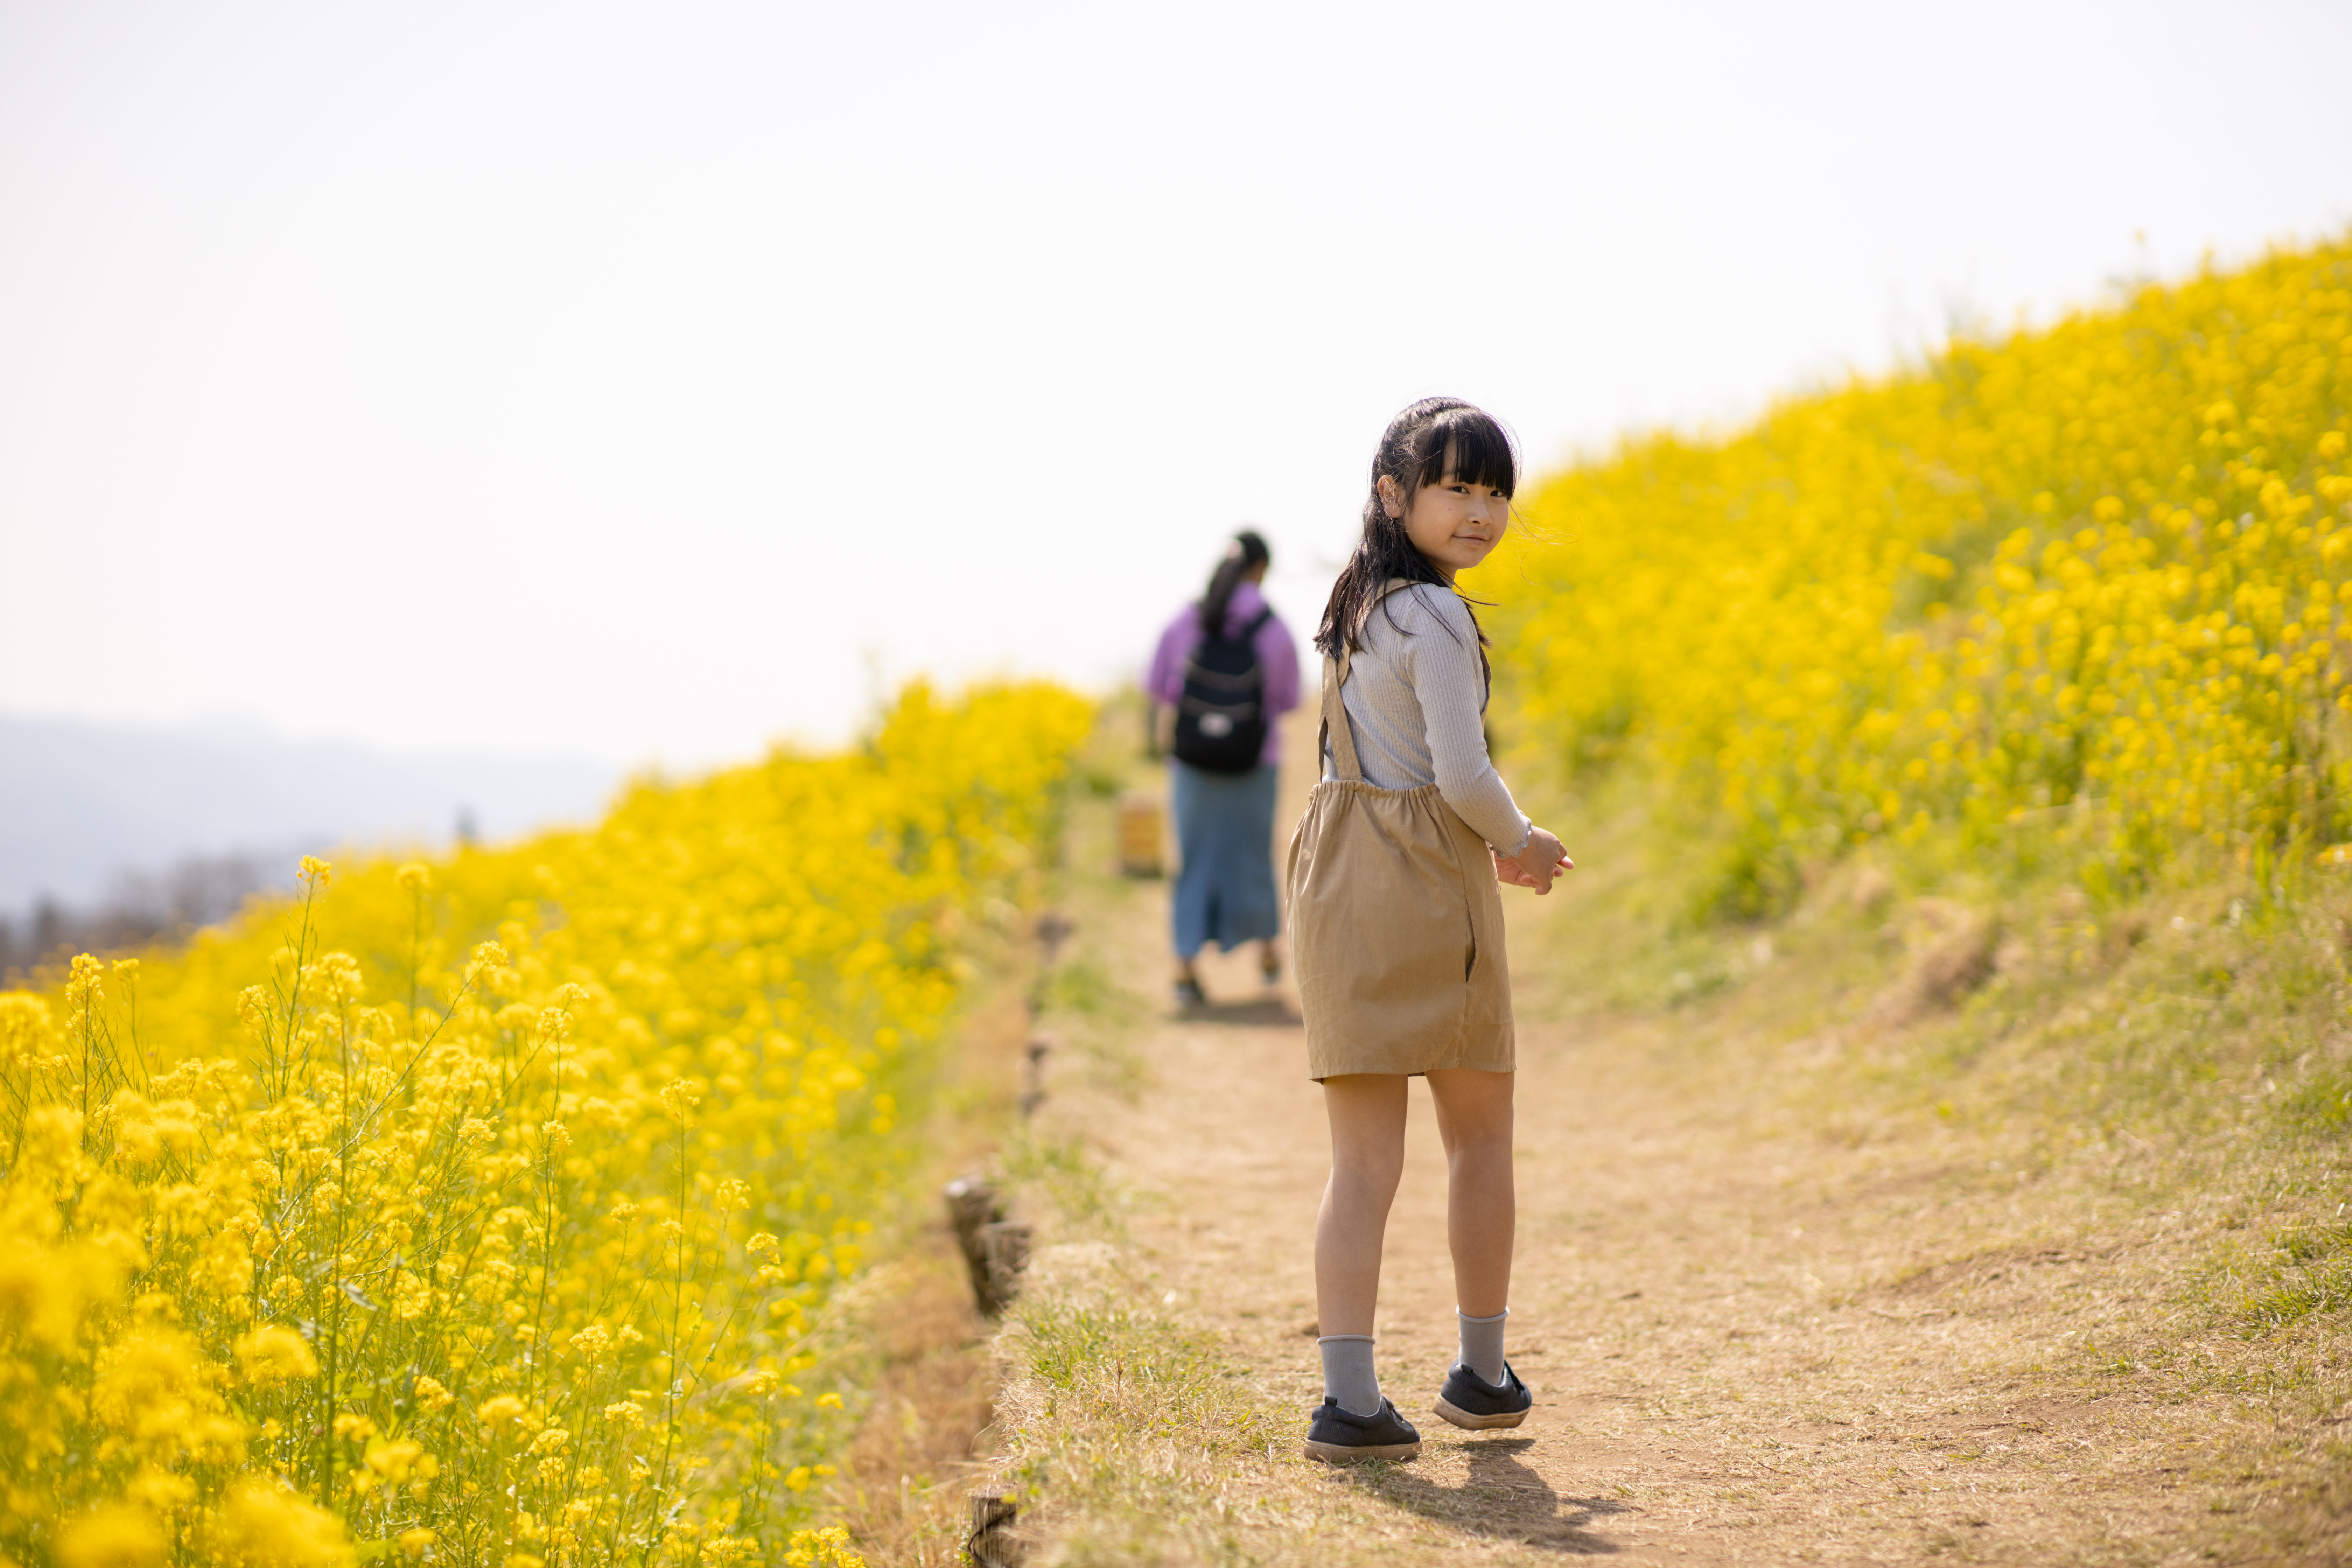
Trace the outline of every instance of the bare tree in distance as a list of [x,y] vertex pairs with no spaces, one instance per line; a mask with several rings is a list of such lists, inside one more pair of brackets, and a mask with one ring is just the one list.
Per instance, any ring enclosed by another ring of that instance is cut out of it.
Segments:
[[126,871],[118,875],[109,894],[95,907],[77,910],[44,896],[26,917],[0,919],[0,979],[11,987],[44,982],[47,969],[61,970],[79,952],[106,953],[184,940],[197,930],[231,918],[256,894],[290,888],[295,855],[233,854],[188,858],[160,872]]

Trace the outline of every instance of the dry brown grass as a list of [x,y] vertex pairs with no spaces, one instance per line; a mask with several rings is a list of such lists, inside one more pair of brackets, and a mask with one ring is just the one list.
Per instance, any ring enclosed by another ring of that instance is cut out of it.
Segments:
[[993,964],[1003,978],[991,998],[976,1008],[961,1030],[927,1147],[929,1157],[910,1181],[910,1206],[897,1235],[875,1249],[885,1259],[858,1292],[846,1331],[865,1351],[866,1408],[827,1501],[828,1521],[846,1525],[871,1563],[928,1568],[961,1563],[968,1491],[984,1468],[972,1455],[992,1418],[996,1381],[992,1341],[997,1328],[976,1311],[963,1265],[939,1205],[927,1201],[949,1178],[985,1163],[1013,1120],[1016,1067],[1028,1037],[1028,1012],[1022,1000],[1027,954],[1010,944]]
[[858,1434],[844,1458],[835,1500],[835,1521],[848,1526],[861,1551],[875,1563],[936,1565],[961,1563],[966,1491],[982,1468],[972,1449],[993,1416],[994,1374],[987,1326],[972,1309],[970,1288],[942,1224],[890,1275],[890,1289],[875,1298],[867,1326],[869,1350],[877,1366]]

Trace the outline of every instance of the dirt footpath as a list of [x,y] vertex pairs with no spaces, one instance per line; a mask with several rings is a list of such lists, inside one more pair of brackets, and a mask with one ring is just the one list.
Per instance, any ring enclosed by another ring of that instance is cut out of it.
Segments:
[[[1563,1023],[1534,1004],[1522,1009],[1517,1163],[1521,1219],[1508,1353],[1538,1396],[1530,1422],[1511,1434],[1458,1434],[1429,1412],[1455,1344],[1444,1229],[1444,1171],[1424,1087],[1415,1084],[1407,1171],[1390,1226],[1378,1331],[1382,1384],[1425,1435],[1419,1461],[1333,1471],[1269,1450],[1267,1470],[1238,1483],[1276,1494],[1293,1518],[1392,1521],[1395,1561],[1537,1561],[1555,1552],[1601,1553],[1630,1563],[1897,1562],[1938,1557],[2024,1563],[2256,1561],[2264,1552],[2214,1552],[2216,1519],[2246,1508],[2246,1481],[2221,1459],[2252,1414],[2222,1385],[2200,1391],[2129,1361],[2162,1341],[2163,1221],[2087,1193],[2007,1185],[1993,1147],[1958,1135],[1849,1137],[1758,1112],[1755,1074],[1805,1040],[1740,1053],[1723,1045],[1738,1015],[1694,1010]],[[1319,1396],[1309,1243],[1328,1151],[1318,1089],[1306,1079],[1294,998],[1263,991],[1246,954],[1207,963],[1208,1012],[1176,1017],[1165,1001],[1165,888],[1149,884],[1106,891],[1081,911],[1095,952],[1146,1005],[1127,1042],[1146,1070],[1132,1100],[1062,1081],[1049,1121],[1085,1138],[1130,1196],[1128,1236],[1174,1315],[1218,1332],[1271,1400],[1305,1413]],[[1558,912],[1515,890],[1507,899],[1522,991],[1541,990]]]

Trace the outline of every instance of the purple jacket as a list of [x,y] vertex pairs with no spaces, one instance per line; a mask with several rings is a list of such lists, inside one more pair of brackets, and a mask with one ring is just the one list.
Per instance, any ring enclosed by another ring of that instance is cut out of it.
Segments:
[[[1272,616],[1259,628],[1254,643],[1264,677],[1263,700],[1269,721],[1297,707],[1301,690],[1298,655],[1293,636],[1278,616]],[[1202,638],[1197,606],[1189,604],[1167,626],[1159,642],[1145,682],[1147,693],[1157,701],[1175,706],[1181,700],[1186,660]],[[1247,624],[1267,606],[1259,586],[1245,581],[1237,585],[1227,608],[1227,632]],[[1276,765],[1281,758],[1280,730],[1270,723],[1261,765]]]

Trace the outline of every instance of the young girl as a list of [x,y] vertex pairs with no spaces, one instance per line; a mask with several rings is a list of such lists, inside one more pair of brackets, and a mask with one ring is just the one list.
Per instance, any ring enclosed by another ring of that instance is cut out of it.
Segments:
[[1402,1170],[1409,1076],[1427,1077],[1449,1165],[1449,1227],[1462,1348],[1434,1405],[1444,1419],[1470,1429],[1517,1426],[1533,1402],[1502,1352],[1516,1215],[1511,1162],[1514,1038],[1497,881],[1545,891],[1569,862],[1559,840],[1524,816],[1489,762],[1481,722],[1489,686],[1484,636],[1453,579],[1490,554],[1507,529],[1517,466],[1507,437],[1490,416],[1459,399],[1430,398],[1409,407],[1388,426],[1375,458],[1360,544],[1334,588],[1315,638],[1323,655],[1324,771],[1292,845],[1288,881],[1294,968],[1302,1001],[1311,1076],[1324,1085],[1333,1163],[1316,1231],[1316,1273],[1326,1397],[1312,1417],[1306,1451],[1327,1461],[1416,1456],[1420,1434],[1382,1394],[1373,1366],[1373,1326],[1385,1223]]

